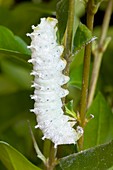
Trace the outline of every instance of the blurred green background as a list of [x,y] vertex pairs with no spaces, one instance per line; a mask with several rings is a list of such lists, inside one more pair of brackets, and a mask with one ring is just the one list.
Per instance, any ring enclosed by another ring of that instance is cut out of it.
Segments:
[[[40,139],[42,135],[40,131],[34,129],[35,123],[35,116],[29,111],[33,106],[33,101],[31,101],[30,96],[33,92],[31,88],[32,76],[31,78],[30,73],[32,66],[26,62],[30,56],[30,51],[25,47],[30,43],[30,39],[26,35],[26,33],[31,32],[31,25],[37,25],[41,17],[55,16],[56,4],[58,0],[28,0],[0,0],[0,58],[0,139],[7,142],[18,150],[22,153],[31,161],[36,164],[42,163],[36,158],[36,154],[34,150],[31,137],[29,131],[27,120],[29,120],[39,146],[48,157],[48,151],[49,141],[43,142]],[[111,109],[113,110],[113,65],[112,67],[113,59],[113,40],[112,40],[104,56],[103,60],[97,88],[97,92],[101,91],[106,99]],[[70,91],[69,99],[74,99],[76,109],[79,103],[80,98],[80,94],[82,75],[83,55],[82,51],[77,54],[73,63],[71,66],[71,70],[70,75],[74,76],[75,85],[69,87]],[[95,25],[94,34],[99,37],[101,23],[99,22],[102,18],[106,4],[103,4],[100,10],[97,14],[95,18]],[[76,150],[73,146],[68,149],[64,146],[59,149],[59,153],[60,157]],[[113,31],[112,20],[108,34],[113,38]],[[85,22],[84,13],[80,11],[80,16],[82,21]],[[1,162],[0,164],[0,170],[5,170]],[[16,54],[16,50],[20,52],[20,54]],[[12,31],[10,32],[5,28],[6,27]],[[3,50],[4,46],[7,50]],[[20,38],[16,37],[19,36]]]

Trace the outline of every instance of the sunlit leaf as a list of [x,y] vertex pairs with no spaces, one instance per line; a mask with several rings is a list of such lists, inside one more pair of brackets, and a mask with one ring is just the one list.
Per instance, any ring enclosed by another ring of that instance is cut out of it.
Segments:
[[90,42],[95,40],[96,38],[97,37],[93,37],[91,32],[84,24],[80,23],[79,24],[79,25],[75,34],[73,46],[73,52],[76,53],[77,52],[87,44],[90,43]]
[[27,60],[30,54],[30,52],[27,48],[27,46],[25,42],[19,37],[15,36],[9,29],[3,26],[0,26],[0,53],[18,56],[19,58],[19,56],[22,57]]
[[41,169],[37,167],[27,160],[24,156],[11,146],[7,143],[1,141],[0,144],[0,159],[3,163],[5,167],[6,166],[8,170],[39,170]]
[[74,112],[73,107],[73,101],[72,100],[70,101],[65,105],[65,109],[66,113],[73,117],[73,118],[77,119],[76,113]]

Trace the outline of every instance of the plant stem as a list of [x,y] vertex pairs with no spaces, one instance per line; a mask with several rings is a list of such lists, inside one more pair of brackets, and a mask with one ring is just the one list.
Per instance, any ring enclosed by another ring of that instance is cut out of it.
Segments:
[[56,155],[57,151],[57,148],[54,148],[54,146],[52,142],[51,141],[50,153],[48,161],[46,166],[46,170],[54,170],[55,167],[57,163]]
[[75,0],[70,0],[69,3],[68,18],[66,30],[65,34],[64,43],[64,51],[63,56],[67,62],[66,68],[64,70],[64,74],[68,76],[69,74],[69,70],[71,61],[72,49],[73,32],[74,19],[75,7]]
[[[69,72],[71,60],[72,53],[72,49],[73,33],[74,18],[75,10],[75,0],[69,0],[69,6],[68,13],[68,17],[66,29],[64,37],[64,45],[63,43],[64,47],[64,51],[62,56],[66,61],[67,63],[65,69],[63,70],[63,74],[67,76],[69,76]],[[63,106],[63,108],[64,110],[64,106],[66,102],[66,98],[65,96],[62,100]],[[62,86],[64,87],[63,88],[67,89],[67,84],[66,84]]]
[[[88,44],[87,44],[85,48],[84,59],[83,73],[82,88],[81,96],[80,111],[80,125],[84,130],[84,128],[86,121],[86,117],[87,101],[88,92],[89,76],[90,66],[91,50],[91,43],[90,43]],[[93,26],[94,20],[94,16],[97,10],[95,6],[94,5],[92,0],[89,0],[87,4],[87,26],[92,33],[93,31]],[[79,149],[82,150],[83,148],[83,144],[84,136],[83,136],[79,139],[78,143]]]
[[37,154],[37,157],[43,161],[44,165],[46,164],[46,158],[45,157],[40,150],[36,141],[32,130],[30,124],[30,122],[28,120],[28,124],[30,131],[30,132],[32,139],[35,150]]
[[107,47],[105,43],[105,41],[108,29],[111,16],[113,3],[113,0],[109,0],[108,4],[104,18],[102,26],[100,39],[98,45],[97,49],[95,49],[94,54],[94,61],[92,74],[91,79],[89,91],[88,102],[88,108],[89,108],[93,100],[95,92],[97,82],[99,74],[99,72],[100,68],[103,55]]

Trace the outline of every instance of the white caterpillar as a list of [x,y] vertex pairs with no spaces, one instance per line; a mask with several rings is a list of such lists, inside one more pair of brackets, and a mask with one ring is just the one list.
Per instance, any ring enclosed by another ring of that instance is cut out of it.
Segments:
[[31,45],[28,47],[31,49],[32,55],[30,60],[29,60],[33,65],[33,70],[31,74],[34,75],[34,82],[32,86],[33,87],[35,88],[34,93],[35,94],[30,97],[35,100],[34,109],[31,110],[36,114],[36,116],[38,125],[35,127],[39,127],[42,131],[44,135],[43,139],[47,138],[51,140],[55,145],[56,148],[58,146],[56,145],[65,144],[74,144],[79,138],[83,132],[81,128],[79,126],[77,130],[76,130],[71,126],[71,122],[68,121],[71,119],[69,116],[65,115],[62,109],[62,103],[61,98],[66,96],[68,94],[68,90],[62,88],[61,86],[69,81],[69,77],[66,76],[62,74],[62,70],[64,69],[66,65],[66,61],[64,59],[60,59],[63,52],[64,48],[63,46],[58,44],[56,40],[56,33],[57,29],[56,25],[57,23],[57,19],[49,18],[43,18],[42,17],[41,22],[38,26],[32,26],[33,31],[34,30],[31,34],[26,34],[32,38]]

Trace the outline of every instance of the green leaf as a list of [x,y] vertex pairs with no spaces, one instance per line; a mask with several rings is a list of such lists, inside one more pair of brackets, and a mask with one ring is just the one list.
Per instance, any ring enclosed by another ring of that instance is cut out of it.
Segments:
[[[61,42],[65,32],[68,18],[68,12],[69,4],[69,0],[60,0],[57,4],[56,11],[56,15],[58,20],[58,24],[59,36],[60,42]],[[76,0],[75,3],[76,8],[74,16],[73,32],[74,34],[78,26],[79,22],[79,17],[81,17],[85,11],[85,7],[83,2],[82,4],[79,0]]]
[[23,89],[30,89],[31,85],[32,77],[30,75],[30,70],[27,68],[22,66],[21,61],[20,63],[12,62],[10,58],[10,60],[6,59],[5,59],[1,61],[1,68],[2,70],[8,77],[9,78],[11,79],[13,83],[14,83]]
[[77,116],[73,109],[73,100],[69,101],[65,106],[65,109],[66,113],[73,117],[73,118],[77,119]]
[[95,147],[81,152],[76,154],[76,153],[63,158],[60,161],[60,165],[62,169],[63,170],[107,170],[109,168],[113,167],[113,141],[110,141],[112,142],[106,144]]
[[15,6],[16,7],[11,10],[12,18],[10,19],[9,17],[9,22],[8,24],[6,23],[11,29],[14,32],[21,37],[27,42],[30,42],[30,37],[29,39],[26,35],[26,33],[31,32],[32,32],[31,26],[33,25],[37,25],[39,23],[40,19],[40,18],[48,16],[53,15],[53,10],[49,9],[49,5],[46,4],[48,3],[41,3],[37,4],[37,5],[31,2],[24,2],[22,3],[21,3]]
[[88,123],[85,128],[84,141],[84,148],[88,148],[94,146],[110,141],[112,138],[113,140],[113,115],[104,98],[101,93],[98,93],[95,99],[92,104],[87,113],[87,117],[88,116],[91,114],[95,115],[94,116],[94,118],[88,122]]
[[37,167],[27,160],[24,156],[11,146],[9,144],[2,141],[0,143],[0,158],[1,160],[8,170],[39,170],[41,169]]
[[70,74],[70,81],[67,83],[71,86],[73,86],[78,88],[81,89],[82,83],[82,74],[83,68],[83,64],[79,65],[78,67],[71,69]]
[[60,40],[62,40],[66,27],[67,23],[68,13],[69,0],[61,0],[57,3],[56,10],[56,11],[58,22],[59,37]]
[[83,24],[81,23],[80,22],[74,37],[73,52],[76,53],[77,52],[87,44],[92,41],[95,40],[95,37],[93,37],[91,31]]
[[0,53],[13,55],[22,57],[23,58],[27,60],[28,60],[30,53],[30,52],[27,48],[27,44],[19,37],[14,35],[9,29],[3,26],[0,26]]

